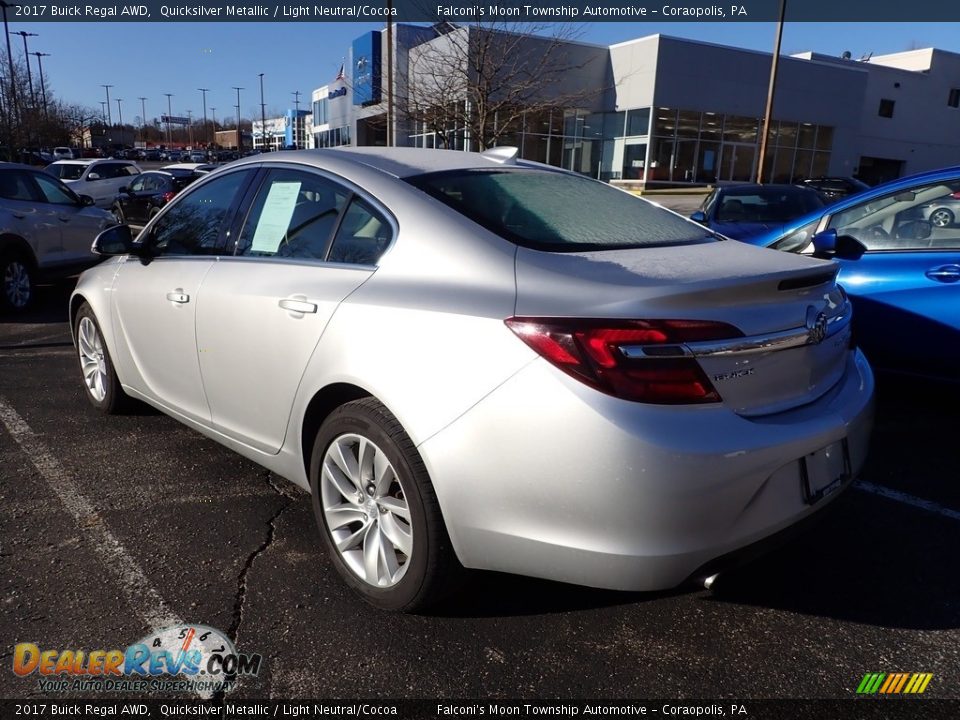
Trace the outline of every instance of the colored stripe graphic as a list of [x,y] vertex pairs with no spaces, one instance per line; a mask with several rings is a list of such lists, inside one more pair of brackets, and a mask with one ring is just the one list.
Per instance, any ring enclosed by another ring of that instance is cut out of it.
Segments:
[[932,673],[867,673],[862,679],[856,690],[856,694],[922,694],[932,679]]

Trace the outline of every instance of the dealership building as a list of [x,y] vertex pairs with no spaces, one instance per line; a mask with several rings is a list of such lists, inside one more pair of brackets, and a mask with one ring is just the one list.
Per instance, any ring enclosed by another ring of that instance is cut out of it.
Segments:
[[[517,146],[524,158],[570,169],[604,180],[644,187],[755,180],[771,62],[771,54],[655,34],[608,47],[546,38],[524,38],[522,47],[533,56],[551,51],[571,68],[545,89],[557,102],[543,103],[514,119],[496,144]],[[784,182],[825,175],[856,176],[871,183],[960,162],[960,55],[932,48],[857,59],[808,53],[781,57],[763,178]],[[442,129],[412,108],[421,85],[441,81],[420,71],[427,57],[449,74],[464,63],[453,48],[470,40],[471,28],[442,23],[434,26],[394,25],[392,67],[385,31],[372,31],[352,41],[344,67],[333,82],[312,92],[312,138],[314,147],[387,144],[388,68],[391,72],[395,145],[476,150],[480,147],[454,119]],[[444,96],[449,103],[470,103],[467,94],[453,91]]]

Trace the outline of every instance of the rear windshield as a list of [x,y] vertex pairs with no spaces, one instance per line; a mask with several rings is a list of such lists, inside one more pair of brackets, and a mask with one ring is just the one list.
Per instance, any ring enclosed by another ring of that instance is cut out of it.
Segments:
[[83,164],[53,164],[44,169],[45,171],[62,180],[72,180],[79,179],[82,175],[87,166]]
[[699,243],[717,239],[706,229],[606,184],[575,175],[539,170],[512,169],[508,170],[460,170],[415,176],[406,180],[485,228],[521,246],[556,252],[569,252]]

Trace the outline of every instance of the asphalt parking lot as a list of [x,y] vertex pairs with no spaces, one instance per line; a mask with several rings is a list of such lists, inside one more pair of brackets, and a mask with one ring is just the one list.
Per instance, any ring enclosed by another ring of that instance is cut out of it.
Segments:
[[120,649],[142,637],[157,623],[178,620],[217,627],[232,636],[240,650],[264,655],[263,671],[236,689],[235,697],[852,698],[866,672],[925,672],[934,675],[922,698],[960,698],[960,579],[955,555],[960,544],[960,490],[956,468],[956,391],[921,382],[881,379],[873,451],[860,482],[843,495],[814,529],[767,556],[721,577],[711,592],[696,587],[651,594],[605,592],[489,573],[475,573],[463,593],[431,616],[382,614],[357,600],[336,575],[323,549],[306,493],[148,407],[126,416],[99,417],[84,397],[65,318],[69,284],[44,288],[37,308],[21,318],[0,320],[0,698],[49,698],[31,678],[11,673],[12,646],[24,641],[48,648]]

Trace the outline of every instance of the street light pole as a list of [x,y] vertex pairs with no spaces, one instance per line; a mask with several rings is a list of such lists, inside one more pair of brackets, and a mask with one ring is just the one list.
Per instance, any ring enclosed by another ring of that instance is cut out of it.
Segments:
[[[49,121],[48,112],[47,100],[45,90],[45,79],[42,66],[42,57],[49,57],[50,53],[35,52],[31,53],[37,57],[40,80],[41,90],[45,121]],[[29,58],[28,60],[28,66],[29,64]]]
[[114,86],[104,84],[100,86],[106,89],[106,97],[107,119],[108,125],[112,126],[112,117],[110,109],[110,102],[109,89]]
[[116,101],[118,105],[119,130],[120,132],[120,142],[125,145],[124,138],[124,134],[122,116],[122,109],[121,107],[122,99],[117,97]]
[[300,142],[299,123],[299,97],[301,93],[297,90],[292,92],[295,98],[295,115],[293,121],[293,137],[295,149],[299,149]]
[[23,31],[19,31],[12,33],[22,37],[24,46],[24,54],[26,61],[27,68],[28,82],[31,98],[31,103],[34,108],[36,105],[36,99],[34,89],[32,83],[32,75],[29,60],[29,54],[27,43],[27,37],[37,37],[37,34]]
[[0,7],[2,7],[3,20],[6,39],[9,71],[9,79],[11,94],[12,111],[11,116],[15,122],[19,122],[19,107],[16,93],[15,76],[15,71],[13,62],[7,11],[8,7],[17,7],[18,3],[9,3],[4,0],[0,0]]
[[172,145],[171,124],[171,118],[172,114],[171,105],[171,99],[173,95],[169,93],[163,93],[167,97],[168,103],[167,126],[167,143],[168,149]]
[[266,141],[265,109],[264,98],[264,86],[263,81],[264,73],[259,73],[260,87],[261,126],[261,150],[266,150]]
[[142,115],[141,114],[142,121],[141,140],[146,148],[147,143],[146,126],[147,125],[146,120],[145,103],[146,97],[137,97],[141,101],[141,105]]
[[194,150],[193,143],[193,135],[192,114],[192,110],[188,109],[187,111],[188,121],[188,132],[189,142],[191,150]]
[[209,145],[208,135],[207,116],[206,93],[210,90],[206,88],[199,88],[198,90],[202,92],[203,110],[203,141],[204,145]]
[[237,147],[238,153],[242,154],[242,136],[240,124],[241,118],[240,91],[245,88],[233,86],[233,89],[237,91],[237,103],[236,107],[237,111]]

